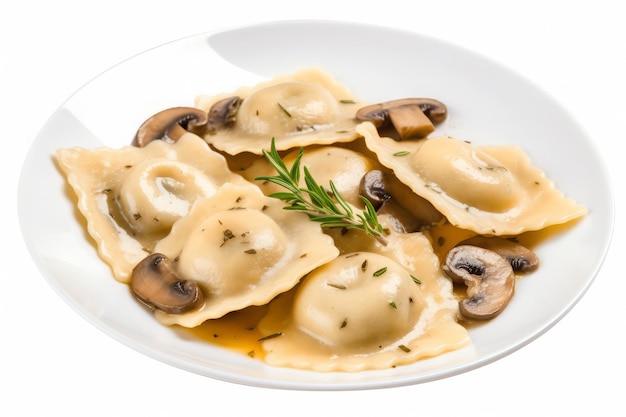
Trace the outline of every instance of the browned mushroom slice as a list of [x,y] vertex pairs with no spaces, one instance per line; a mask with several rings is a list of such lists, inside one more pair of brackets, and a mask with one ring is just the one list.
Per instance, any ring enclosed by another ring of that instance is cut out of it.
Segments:
[[515,284],[515,274],[510,264],[500,255],[490,250],[475,246],[467,245],[462,245],[454,247],[447,255],[443,267],[443,271],[455,281],[467,284],[467,297],[459,303],[460,313],[467,318],[481,320],[491,319],[501,313],[508,304],[514,294]]
[[387,127],[390,123],[399,135],[401,140],[417,138],[424,138],[435,129],[435,125],[444,121],[447,116],[447,108],[443,103],[437,100],[428,98],[407,98],[375,104],[361,108],[356,115],[357,119],[363,121],[370,121],[378,128]]
[[408,188],[388,174],[380,170],[370,170],[362,177],[359,189],[361,195],[371,202],[376,209],[378,214],[388,214],[392,220],[395,229],[399,232],[414,232],[419,230],[424,226],[435,224],[440,221],[443,217],[429,202],[416,195]]
[[162,111],[155,114],[144,122],[139,128],[132,142],[132,146],[143,147],[153,140],[164,140],[174,142],[180,138],[185,133],[206,125],[208,118],[207,113],[202,110],[191,107],[174,107]]
[[241,104],[242,100],[239,96],[232,96],[218,101],[211,106],[208,113],[208,121],[206,125],[206,133],[212,134],[221,129],[232,125],[235,121],[237,113]]
[[391,200],[392,196],[387,189],[386,176],[381,170],[370,170],[362,178],[360,184],[360,194],[371,202],[373,206],[377,209],[386,202]]
[[130,284],[132,291],[139,300],[150,307],[160,310],[166,313],[177,314],[186,312],[201,306],[204,301],[203,293],[197,282],[190,280],[182,280],[175,274],[171,261],[164,255],[157,252],[148,256],[136,265],[132,273]]
[[516,242],[504,238],[498,237],[476,236],[463,241],[458,245],[472,245],[482,247],[494,251],[506,259],[511,265],[514,271],[525,273],[531,272],[537,269],[540,263],[539,257],[531,250],[524,246]]

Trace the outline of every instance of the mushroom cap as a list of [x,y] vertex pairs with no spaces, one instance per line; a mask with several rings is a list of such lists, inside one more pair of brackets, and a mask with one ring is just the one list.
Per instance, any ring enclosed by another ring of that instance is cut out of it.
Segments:
[[232,96],[216,101],[210,108],[208,112],[208,119],[206,125],[206,132],[211,134],[222,128],[230,126],[235,122],[237,113],[242,102],[241,96]]
[[515,274],[509,262],[496,252],[476,246],[468,245],[461,245],[453,248],[446,257],[443,267],[444,272],[455,281],[467,284],[467,297],[459,303],[460,313],[467,318],[481,320],[490,319],[500,314],[508,304],[514,294],[515,284]]
[[153,253],[137,264],[132,273],[130,284],[132,291],[139,300],[148,306],[168,313],[179,314],[200,307],[204,302],[203,293],[196,281],[190,280],[181,280],[173,271],[172,261],[161,253]]
[[442,216],[429,202],[415,194],[391,174],[375,169],[367,172],[362,177],[359,188],[360,195],[366,198],[376,209],[379,215],[385,214],[390,216],[392,225],[398,232],[414,232],[419,230],[424,226],[436,223],[441,220]]
[[160,111],[144,121],[137,131],[135,136],[131,144],[138,147],[143,147],[148,143],[154,140],[164,140],[174,142],[180,138],[185,133],[199,127],[206,125],[209,119],[207,113],[197,108],[191,107],[174,107]]
[[535,252],[517,242],[507,239],[499,237],[488,237],[478,235],[460,242],[459,245],[470,245],[477,246],[494,251],[506,259],[511,265],[515,272],[529,273],[537,269],[541,263]]
[[387,189],[385,174],[380,170],[375,169],[369,171],[362,177],[359,188],[360,194],[372,203],[373,206],[377,209],[384,203],[388,201],[392,198]]

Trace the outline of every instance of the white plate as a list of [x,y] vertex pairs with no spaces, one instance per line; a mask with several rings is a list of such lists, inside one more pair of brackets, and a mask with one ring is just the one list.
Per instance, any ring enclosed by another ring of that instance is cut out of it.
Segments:
[[[19,187],[19,215],[24,238],[40,270],[57,292],[85,318],[108,334],[135,349],[161,361],[202,375],[248,385],[292,389],[331,390],[377,388],[421,383],[468,371],[510,354],[545,332],[567,313],[585,292],[598,272],[609,245],[613,221],[613,202],[608,176],[593,145],[578,126],[550,97],[516,74],[474,53],[421,35],[385,28],[335,22],[298,21],[272,23],[195,36],[155,48],[113,67],[76,92],[54,113],[34,142],[24,164]],[[485,325],[471,330],[472,348],[391,370],[355,373],[318,373],[269,367],[254,359],[196,340],[191,335],[162,326],[130,296],[127,286],[116,282],[85,234],[63,178],[51,158],[56,148],[78,146],[90,148],[103,145],[114,147],[129,144],[138,125],[150,115],[167,107],[191,104],[198,93],[219,94],[307,66],[321,66],[351,88],[357,97],[372,102],[411,96],[435,97],[448,105],[450,117],[443,128],[445,133],[480,144],[516,144],[522,146],[563,192],[589,208],[590,213],[574,227],[542,244],[537,251],[544,263],[539,271],[523,280],[512,303],[502,315]]]

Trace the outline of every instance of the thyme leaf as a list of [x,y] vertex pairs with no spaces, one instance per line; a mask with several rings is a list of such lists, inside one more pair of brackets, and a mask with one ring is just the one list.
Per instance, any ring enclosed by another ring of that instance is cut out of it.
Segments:
[[275,332],[277,333],[270,334],[266,336],[260,338],[256,341],[262,342],[261,341],[269,340],[278,337],[282,336],[284,334],[281,332]]
[[387,267],[384,267],[374,272],[373,275],[375,277],[379,277],[386,273],[387,271]]
[[[382,226],[378,221],[376,210],[366,198],[360,196],[366,208],[361,212],[356,212],[339,193],[333,182],[329,180],[329,186],[328,190],[314,179],[307,167],[300,168],[303,151],[301,147],[290,169],[286,166],[275,146],[275,139],[272,137],[270,151],[262,150],[263,154],[278,175],[272,176],[260,176],[254,180],[271,182],[287,190],[268,195],[283,201],[287,204],[283,209],[303,212],[307,214],[311,220],[320,223],[321,227],[328,228],[358,229],[377,239],[381,244],[386,244]],[[305,187],[300,187],[300,180],[303,173]]]
[[288,110],[280,103],[277,103],[277,104],[279,108],[287,117],[291,118],[292,116]]

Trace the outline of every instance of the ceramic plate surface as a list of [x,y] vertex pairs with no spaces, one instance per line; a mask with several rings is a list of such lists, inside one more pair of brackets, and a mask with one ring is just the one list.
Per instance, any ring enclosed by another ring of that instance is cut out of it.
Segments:
[[[599,270],[609,245],[613,219],[613,202],[608,176],[591,141],[563,109],[543,92],[513,72],[467,50],[428,37],[392,29],[336,22],[299,21],[270,23],[195,36],[154,48],[111,68],[80,89],[54,113],[35,140],[22,168],[19,191],[19,214],[23,235],[35,262],[57,293],[91,323],[125,344],[160,361],[213,378],[254,386],[293,389],[330,390],[384,388],[426,382],[475,369],[509,354],[538,337],[564,316],[586,291]],[[589,208],[589,214],[574,227],[543,242],[537,251],[543,262],[540,270],[524,279],[509,307],[496,320],[470,330],[473,346],[454,353],[389,370],[354,373],[319,373],[270,367],[247,356],[222,349],[162,325],[132,298],[127,286],[115,281],[108,267],[101,260],[82,226],[62,174],[55,167],[52,156],[57,148],[79,146],[89,148],[101,146],[116,147],[129,144],[138,126],[149,116],[167,107],[192,105],[195,95],[224,93],[308,66],[320,66],[350,88],[356,97],[372,102],[412,96],[437,98],[447,104],[450,115],[443,128],[444,133],[482,145],[520,145],[563,193]]]

